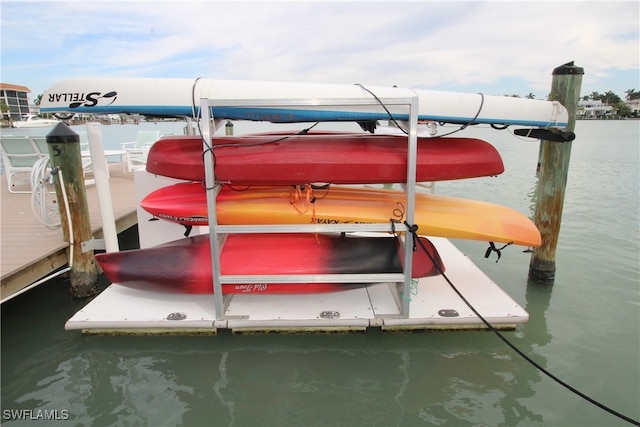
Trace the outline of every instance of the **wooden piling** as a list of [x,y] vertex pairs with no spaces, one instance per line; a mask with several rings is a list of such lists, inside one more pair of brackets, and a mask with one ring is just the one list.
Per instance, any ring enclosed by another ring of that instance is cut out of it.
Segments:
[[[92,239],[91,227],[82,166],[79,135],[65,124],[60,122],[46,137],[52,170],[54,171],[56,192],[63,229],[64,241],[71,242],[68,254],[70,269],[71,293],[74,298],[82,298],[94,295],[98,292],[98,269],[92,251],[82,252],[81,243]],[[72,229],[70,230],[61,181],[63,181],[70,213]]]
[[[537,191],[534,221],[542,234],[542,243],[540,247],[534,249],[530,263],[529,276],[532,281],[550,283],[554,282],[556,269],[555,256],[561,222],[572,142],[557,142],[542,140],[540,149]],[[581,83],[584,72],[583,68],[575,66],[572,61],[554,69],[550,100],[559,102],[567,108],[569,115],[567,130],[571,131],[575,129],[576,114],[578,102],[580,98]]]

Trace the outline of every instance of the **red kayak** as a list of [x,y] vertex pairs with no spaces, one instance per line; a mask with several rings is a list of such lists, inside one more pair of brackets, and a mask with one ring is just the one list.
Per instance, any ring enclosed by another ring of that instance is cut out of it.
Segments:
[[[240,185],[291,185],[313,183],[357,184],[406,182],[407,170],[407,136],[350,133],[311,132],[303,135],[281,133],[238,136],[213,137],[215,172],[218,182]],[[505,171],[501,156],[492,145],[482,140],[470,138],[418,138],[417,149],[417,182],[452,180],[497,175]],[[151,147],[147,161],[147,171],[153,174],[179,179],[194,181],[204,181],[203,142],[199,136],[170,136],[161,138]]]
[[[228,235],[220,255],[221,275],[288,275],[401,273],[403,268],[403,249],[396,237],[356,237],[333,234],[286,233],[282,234],[234,234]],[[109,253],[97,254],[95,258],[110,281],[127,287],[164,292],[204,294],[213,292],[209,236],[202,235],[179,240],[151,248]],[[249,283],[245,284],[223,284],[223,293],[315,293],[336,291],[366,286],[365,284],[315,283]],[[412,273],[413,278],[438,275],[445,268],[433,244],[425,238],[420,238],[422,243],[414,253]],[[424,252],[422,245],[430,253]]]

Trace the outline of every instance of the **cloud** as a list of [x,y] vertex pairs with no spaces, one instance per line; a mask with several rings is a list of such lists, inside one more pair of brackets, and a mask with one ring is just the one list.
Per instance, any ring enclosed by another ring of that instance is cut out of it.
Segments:
[[498,94],[515,92],[523,95],[531,91],[546,95],[550,86],[552,68],[573,59],[587,71],[584,82],[588,85],[604,85],[594,90],[626,90],[607,85],[633,84],[607,78],[612,75],[632,75],[640,66],[638,48],[639,6],[637,2],[480,2],[307,2],[146,2],[95,1],[91,2],[40,2],[12,2],[2,1],[2,72],[16,83],[37,87],[33,90],[41,91],[58,80],[79,76],[184,77],[348,83],[360,82],[371,85],[393,85],[450,90],[470,90],[474,87],[490,88]]

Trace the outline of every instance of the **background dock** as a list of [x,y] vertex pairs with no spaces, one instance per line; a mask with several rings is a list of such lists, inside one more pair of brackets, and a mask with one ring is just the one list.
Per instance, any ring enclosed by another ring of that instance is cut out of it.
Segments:
[[[13,194],[8,191],[6,177],[0,176],[1,197],[0,201],[1,209],[0,234],[1,246],[0,252],[1,266],[1,300],[7,298],[43,277],[68,264],[67,253],[68,243],[63,240],[61,229],[51,230],[39,222],[31,210],[31,194]],[[133,174],[123,173],[119,166],[110,168],[110,184],[117,232],[119,233],[137,224],[136,201]],[[87,196],[94,238],[102,238],[102,229],[97,194],[94,186],[87,186]]]

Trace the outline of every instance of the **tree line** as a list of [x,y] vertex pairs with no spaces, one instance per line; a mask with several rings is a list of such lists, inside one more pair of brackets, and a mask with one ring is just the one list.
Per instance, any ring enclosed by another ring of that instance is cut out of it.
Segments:
[[[603,104],[610,105],[614,105],[623,102],[623,99],[612,91],[608,91],[603,94],[601,94],[595,91],[590,94],[582,97],[583,100],[600,100]],[[640,99],[640,93],[634,89],[629,89],[625,91],[625,100],[628,101]]]
[[[630,117],[638,114],[637,112],[633,112],[629,106],[625,103],[621,97],[612,91],[610,90],[602,94],[595,91],[588,95],[583,96],[582,100],[586,101],[591,100],[599,100],[605,105],[613,107],[616,115],[624,117]],[[625,91],[625,100],[630,101],[640,99],[640,93],[634,89],[629,89]]]
[[[636,91],[635,89],[629,89],[625,91],[625,98],[624,100],[617,94],[610,90],[602,94],[596,91],[592,92],[591,94],[582,96],[581,100],[600,100],[604,104],[608,105],[612,105],[626,101],[640,99],[640,91]],[[531,99],[535,99],[535,95],[531,92],[524,98]],[[504,96],[518,97],[522,97],[519,95],[513,94],[515,95],[506,95]]]

